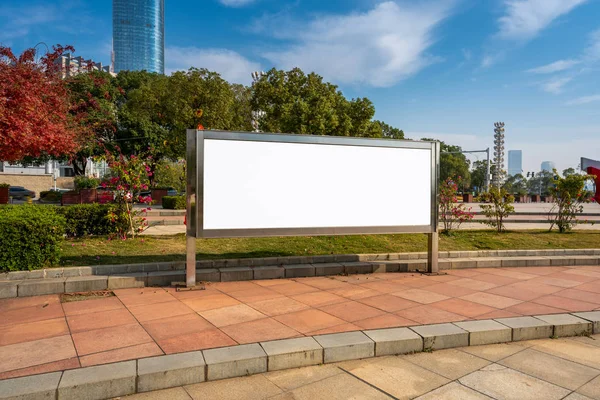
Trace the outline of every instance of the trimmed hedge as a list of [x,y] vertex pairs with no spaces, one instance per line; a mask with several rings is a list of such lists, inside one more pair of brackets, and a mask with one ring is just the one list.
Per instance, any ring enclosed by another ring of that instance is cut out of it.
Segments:
[[65,218],[55,212],[54,208],[29,205],[21,205],[17,206],[6,206],[0,207],[0,270],[5,271],[31,270],[43,268],[58,263],[60,254],[60,246],[64,236],[65,228]]
[[181,210],[186,209],[186,196],[164,196],[162,199],[162,206],[164,209],[168,209]]
[[93,203],[95,204],[84,204],[72,205],[56,208],[57,212],[65,217],[66,223],[66,234],[70,237],[80,237],[90,235],[108,235],[116,232],[114,225],[110,221],[107,216],[112,206]]

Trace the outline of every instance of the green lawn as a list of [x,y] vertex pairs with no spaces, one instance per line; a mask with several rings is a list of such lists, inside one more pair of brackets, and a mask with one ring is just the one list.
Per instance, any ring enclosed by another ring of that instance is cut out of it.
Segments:
[[[240,239],[197,239],[198,259],[240,258],[337,254],[413,252],[426,251],[427,237],[423,234],[393,235],[335,236],[301,237],[246,238]],[[125,241],[102,238],[90,238],[65,241],[62,247],[61,265],[68,266],[154,262],[185,260],[185,235],[159,237],[143,237]],[[440,235],[440,250],[474,250],[580,248],[600,248],[600,231],[578,231],[566,234],[543,231],[517,231],[498,234],[492,231],[457,231],[450,236]]]

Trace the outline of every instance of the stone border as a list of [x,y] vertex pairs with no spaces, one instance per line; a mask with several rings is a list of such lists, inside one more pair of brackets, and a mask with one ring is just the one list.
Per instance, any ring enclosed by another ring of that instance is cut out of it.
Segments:
[[203,382],[300,367],[389,355],[397,355],[424,351],[526,340],[594,334],[599,333],[600,311],[482,320],[408,327],[358,331],[279,340],[160,356],[10,379],[0,380],[0,398],[39,399],[75,399],[98,400]]
[[[404,253],[396,254],[319,256],[313,257],[288,257],[284,259],[252,259],[201,261],[197,262],[196,282],[216,282],[325,276],[345,274],[362,274],[396,272],[425,272],[427,267],[426,253]],[[27,271],[19,271],[0,274],[0,299],[17,297],[153,286],[169,286],[174,282],[185,282],[185,262],[162,263],[62,268]],[[439,270],[474,268],[600,265],[600,248],[574,251],[558,250],[523,250],[464,252],[440,252],[447,257],[439,259]],[[276,265],[261,265],[275,260],[280,262]],[[556,254],[547,256],[533,254],[547,254],[551,252]],[[236,262],[229,265],[228,261]]]

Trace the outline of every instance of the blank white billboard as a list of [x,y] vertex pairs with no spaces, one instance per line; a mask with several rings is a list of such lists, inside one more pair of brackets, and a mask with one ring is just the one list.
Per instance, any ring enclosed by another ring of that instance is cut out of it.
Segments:
[[[202,206],[198,220],[199,236],[207,237],[312,234],[432,232],[432,196],[435,180],[435,145],[430,143],[319,137],[313,139],[291,135],[233,134],[207,132],[199,134],[198,170],[198,183]],[[269,141],[259,140],[268,137]]]

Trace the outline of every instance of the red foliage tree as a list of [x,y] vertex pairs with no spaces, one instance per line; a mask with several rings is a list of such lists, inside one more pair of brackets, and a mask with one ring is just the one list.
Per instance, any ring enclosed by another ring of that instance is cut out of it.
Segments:
[[24,51],[19,57],[15,56],[10,48],[0,46],[0,161],[18,161],[28,157],[36,158],[47,156],[57,157],[74,152],[77,148],[76,131],[72,128],[69,113],[69,98],[66,86],[60,75],[60,67],[54,63],[65,51],[75,51],[71,46],[54,46],[53,51],[36,60],[36,50],[32,48]]

